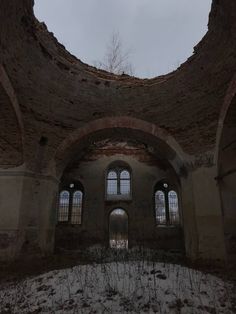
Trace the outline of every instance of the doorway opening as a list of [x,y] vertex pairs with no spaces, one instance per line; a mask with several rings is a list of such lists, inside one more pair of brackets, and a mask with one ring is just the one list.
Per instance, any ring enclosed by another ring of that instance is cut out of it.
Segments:
[[125,210],[121,209],[122,208],[118,208],[113,210],[110,214],[109,223],[109,242],[110,248],[119,249],[128,249],[128,216]]

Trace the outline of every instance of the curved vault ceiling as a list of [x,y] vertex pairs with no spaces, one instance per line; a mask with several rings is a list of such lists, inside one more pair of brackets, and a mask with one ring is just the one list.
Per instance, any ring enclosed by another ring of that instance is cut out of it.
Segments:
[[1,0],[0,5],[0,62],[4,67],[9,77],[18,99],[25,129],[25,156],[29,167],[35,167],[35,155],[41,136],[48,137],[48,143],[44,158],[50,160],[61,142],[75,130],[86,125],[89,121],[120,115],[144,120],[154,124],[164,129],[177,140],[185,153],[197,155],[214,150],[219,113],[229,85],[236,71],[236,0],[214,0],[209,21],[209,31],[203,39],[195,48],[194,55],[175,72],[149,80],[144,80],[126,76],[117,76],[98,70],[83,63],[67,52],[47,30],[46,26],[35,19],[33,12],[33,0],[19,0],[11,3],[7,0]]

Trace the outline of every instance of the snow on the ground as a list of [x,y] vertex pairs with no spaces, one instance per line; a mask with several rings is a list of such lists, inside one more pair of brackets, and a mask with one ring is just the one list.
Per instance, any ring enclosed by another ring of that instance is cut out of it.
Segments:
[[13,283],[0,287],[0,313],[92,313],[171,313],[192,314],[221,313],[225,314],[232,313],[230,299],[231,284],[223,281],[216,277],[178,265],[143,261],[131,261],[127,262],[116,262],[99,264],[81,265],[68,269],[54,271],[17,283]]

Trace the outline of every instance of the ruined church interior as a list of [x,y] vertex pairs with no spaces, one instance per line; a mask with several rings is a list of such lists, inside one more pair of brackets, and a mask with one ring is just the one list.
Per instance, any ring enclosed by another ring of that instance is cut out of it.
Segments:
[[[1,267],[24,260],[26,264],[38,260],[75,254],[89,250],[95,247],[105,251],[128,252],[140,248],[164,254],[176,254],[191,267],[218,267],[221,273],[229,273],[235,281],[236,245],[236,0],[213,0],[206,34],[194,49],[193,55],[176,70],[168,74],[149,79],[142,79],[127,75],[116,75],[85,64],[67,51],[48,30],[46,25],[38,21],[34,14],[34,0],[0,0],[0,263]],[[132,308],[107,311],[99,309],[95,312],[85,306],[72,313],[235,313],[233,305],[227,309],[222,308],[212,312],[207,307],[177,312],[178,306],[172,312],[151,308]],[[0,307],[2,313],[38,313],[25,308],[9,309]],[[54,313],[52,310],[42,310],[41,313]],[[0,301],[3,296],[0,290]]]

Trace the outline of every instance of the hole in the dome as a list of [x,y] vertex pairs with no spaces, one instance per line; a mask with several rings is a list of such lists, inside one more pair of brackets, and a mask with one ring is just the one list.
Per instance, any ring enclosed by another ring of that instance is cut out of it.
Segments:
[[[36,17],[47,24],[49,30],[53,32],[59,41],[73,54],[86,63],[100,67],[104,66],[104,62],[108,47],[111,43],[112,36],[117,35],[122,47],[122,56],[126,56],[126,65],[131,66],[119,70],[118,74],[131,74],[141,78],[148,78],[168,73],[179,67],[193,52],[193,48],[203,37],[207,30],[208,17],[212,0],[158,0],[151,0],[147,1],[141,0],[130,1],[124,0],[99,0],[82,1],[72,0],[66,1],[50,0],[36,0],[34,9]],[[108,67],[104,69],[114,72],[112,68]]]

